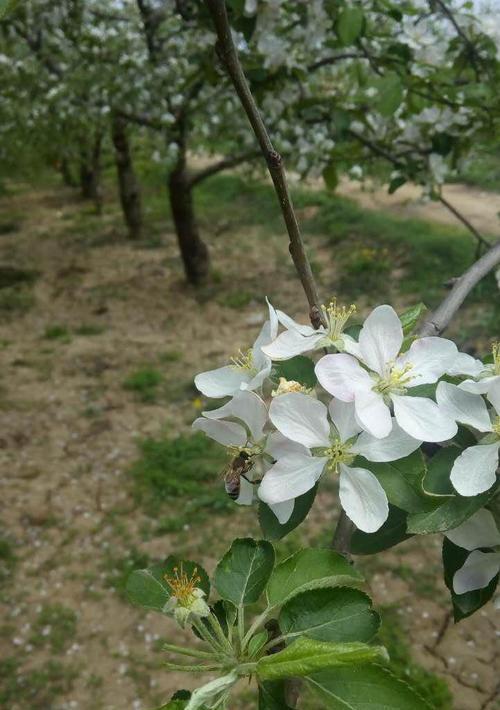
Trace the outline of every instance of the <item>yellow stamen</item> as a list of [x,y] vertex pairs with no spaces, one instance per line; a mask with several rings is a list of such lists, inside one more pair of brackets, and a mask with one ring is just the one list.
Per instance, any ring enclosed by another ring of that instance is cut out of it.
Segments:
[[349,307],[343,306],[338,306],[336,298],[333,298],[328,306],[322,305],[321,307],[325,316],[328,325],[327,329],[329,339],[334,343],[340,338],[347,322],[352,315],[357,311],[356,307],[353,303]]
[[379,378],[373,390],[382,394],[388,394],[392,393],[397,394],[404,394],[406,391],[406,385],[415,377],[408,374],[413,368],[413,363],[407,363],[401,368],[394,367],[394,364],[389,364],[389,373],[383,378]]
[[239,350],[236,356],[230,359],[231,367],[236,370],[247,371],[250,373],[257,373],[254,363],[253,358],[253,353],[251,349],[250,349],[245,352]]
[[335,439],[329,448],[325,449],[322,453],[323,456],[328,457],[329,461],[327,465],[328,469],[334,472],[336,472],[340,463],[350,464],[354,458],[354,455],[350,451],[350,444],[342,443],[339,439]]
[[499,341],[492,343],[492,351],[494,371],[496,375],[500,375],[500,342]]
[[308,394],[312,393],[312,389],[308,388],[300,383],[296,381],[292,380],[288,380],[283,377],[279,377],[279,383],[277,389],[271,391],[272,397],[275,397],[284,394],[292,392],[296,392]]
[[498,416],[494,421],[492,425],[492,429],[493,433],[500,437],[500,416]]
[[180,572],[178,567],[173,568],[174,576],[164,575],[164,579],[170,587],[180,606],[189,606],[193,599],[193,593],[201,579],[197,572],[197,568],[195,567],[191,576],[188,576],[186,572],[184,572],[182,563],[181,562]]

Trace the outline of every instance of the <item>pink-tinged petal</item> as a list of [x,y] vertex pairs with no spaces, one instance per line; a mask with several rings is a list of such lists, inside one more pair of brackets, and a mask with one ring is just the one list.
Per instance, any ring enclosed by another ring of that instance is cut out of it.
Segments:
[[451,376],[463,376],[478,377],[485,368],[484,364],[479,360],[466,353],[459,352],[453,363],[447,370],[447,374]]
[[238,369],[232,366],[226,366],[217,369],[201,373],[196,376],[194,380],[195,385],[200,392],[206,396],[212,398],[220,398],[233,395],[240,390],[242,383],[246,383],[250,378],[249,374]]
[[261,398],[253,392],[239,391],[232,399],[220,408],[203,412],[203,416],[209,419],[220,419],[233,417],[238,419],[245,423],[249,430],[254,441],[259,441],[263,436],[263,430],[266,423],[268,414],[266,406]]
[[496,480],[496,471],[498,467],[499,459],[499,451],[500,443],[492,443],[494,444],[477,445],[465,449],[455,461],[450,476],[451,482],[458,493],[463,496],[475,496],[490,489]]
[[355,413],[355,407],[354,402],[344,402],[338,399],[332,399],[328,408],[330,417],[338,432],[342,442],[346,441],[360,432],[362,428],[358,422]]
[[383,376],[386,368],[386,364],[396,359],[403,341],[403,332],[401,323],[394,309],[388,305],[383,305],[374,309],[365,321],[359,335],[359,343],[363,360],[372,370]]
[[456,358],[458,352],[456,346],[452,341],[438,337],[425,337],[415,340],[412,344],[409,350],[398,358],[396,364],[397,367],[403,367],[409,363],[412,367],[408,374],[412,377],[407,386],[412,387],[436,382],[452,365]]
[[446,382],[442,381],[438,385],[436,392],[436,400],[441,410],[448,416],[456,421],[473,427],[482,432],[491,431],[491,422],[486,405],[482,397],[463,390],[456,386]]
[[391,432],[384,438],[377,438],[372,436],[366,432],[362,432],[355,443],[352,448],[353,453],[359,454],[370,461],[379,462],[385,462],[394,461],[408,456],[419,447],[422,442],[415,439],[402,430],[395,419],[393,419]]
[[259,498],[269,505],[279,503],[298,497],[314,487],[321,475],[328,460],[324,457],[310,457],[294,454],[282,458],[266,473],[258,491]]
[[371,472],[366,469],[357,467],[350,467],[340,464],[339,496],[341,504],[348,517],[352,520],[358,529],[368,533],[372,533],[378,530],[388,517],[389,509],[386,493],[377,479]]
[[390,410],[385,403],[382,395],[372,390],[367,390],[362,392],[357,392],[355,400],[355,409],[356,417],[362,429],[377,438],[383,438],[389,435],[392,429],[392,420]]
[[303,445],[289,439],[284,436],[278,431],[273,431],[268,437],[265,448],[265,452],[275,460],[279,459],[286,455],[296,453],[307,456],[311,456],[309,449]]
[[276,428],[287,438],[297,442],[309,448],[318,447],[325,447],[329,445],[330,427],[327,417],[327,408],[322,402],[308,395],[296,391],[275,397],[270,405],[269,417]]
[[492,384],[487,395],[488,398],[500,417],[500,376],[497,381]]
[[401,428],[414,438],[427,442],[439,442],[447,440],[456,435],[458,429],[455,420],[441,410],[435,402],[428,398],[396,395],[392,395],[395,417]]
[[456,594],[463,594],[477,589],[481,589],[488,586],[491,581],[498,573],[500,569],[500,553],[485,553],[478,550],[472,552],[467,558],[463,566],[455,574],[453,580],[453,587]]
[[244,446],[247,441],[247,434],[244,428],[237,423],[207,419],[202,417],[195,420],[192,425],[193,429],[202,431],[208,436],[224,446]]
[[497,527],[493,514],[488,510],[484,508],[476,512],[472,516],[459,526],[451,530],[445,531],[445,536],[449,539],[456,545],[470,551],[483,547],[494,547],[500,544],[500,532]]
[[313,335],[304,336],[296,331],[288,330],[282,333],[270,344],[262,348],[263,353],[274,361],[286,360],[303,353],[314,349],[324,336],[318,332]]
[[269,506],[281,525],[283,525],[288,522],[293,512],[294,507],[295,503],[295,499],[291,499],[275,504],[270,504]]
[[315,370],[316,375],[319,382],[324,389],[332,395],[345,402],[353,401],[356,393],[362,390],[370,390],[373,385],[373,381],[367,371],[363,369],[357,360],[351,355],[341,353],[326,355],[320,359],[316,365]]

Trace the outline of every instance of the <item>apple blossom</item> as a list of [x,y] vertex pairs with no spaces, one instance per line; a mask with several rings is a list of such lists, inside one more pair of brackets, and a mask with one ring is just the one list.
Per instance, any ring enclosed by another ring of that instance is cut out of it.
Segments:
[[437,337],[426,337],[414,340],[408,351],[402,353],[403,337],[402,325],[395,311],[387,304],[374,309],[365,321],[359,335],[359,342],[349,347],[356,357],[346,353],[327,355],[320,359],[315,369],[320,384],[332,395],[345,402],[354,402],[356,418],[360,426],[375,437],[384,438],[391,432],[394,420],[391,416],[391,408],[400,427],[409,435],[422,441],[437,442],[446,440],[454,436],[457,430],[455,422],[443,413],[435,402],[428,397],[410,396],[408,390],[420,385],[435,383],[452,365],[457,356],[457,348],[452,341]]
[[500,546],[500,534],[491,511],[482,508],[459,526],[445,533],[446,537],[454,544],[470,552],[462,567],[455,572],[453,579],[453,588],[456,594],[462,594],[486,587],[500,571],[500,552],[483,552],[478,548],[494,548]]
[[303,450],[291,452],[285,451],[265,475],[258,492],[260,499],[271,505],[291,500],[312,489],[326,469],[340,473],[339,496],[343,508],[357,527],[366,532],[373,532],[381,527],[388,515],[388,504],[385,492],[373,473],[364,468],[351,465],[358,454],[371,461],[392,461],[406,456],[418,448],[421,442],[410,437],[395,423],[390,434],[384,439],[378,439],[364,432],[357,422],[353,404],[332,399],[328,408],[321,402],[303,393],[289,393],[276,398],[271,403],[269,415],[272,422],[283,436],[301,445]]
[[209,616],[210,612],[210,608],[204,599],[206,593],[196,585],[202,580],[197,574],[196,567],[190,577],[184,571],[181,564],[180,572],[178,568],[174,568],[174,576],[165,576],[166,581],[173,593],[165,605],[163,611],[166,613],[172,613],[175,619],[183,628],[193,620]]
[[459,386],[462,390],[477,394],[486,394],[495,383],[500,381],[500,343],[494,343],[492,347],[492,363],[485,363],[465,353],[459,353],[457,358],[448,372],[448,374],[457,376],[464,375],[468,375],[469,379],[464,380]]
[[487,434],[478,444],[467,448],[458,456],[453,465],[450,477],[452,484],[459,494],[465,496],[475,496],[489,489],[496,482],[496,471],[498,467],[500,444],[500,380],[490,388],[488,398],[496,411],[491,421],[484,400],[479,396],[463,390],[459,387],[445,382],[440,382],[436,392],[437,400],[443,412],[458,422],[472,426],[479,431]]
[[260,388],[270,374],[272,366],[271,358],[264,353],[262,347],[275,339],[278,327],[278,322],[275,310],[268,301],[269,319],[264,324],[253,346],[245,353],[240,352],[231,359],[231,364],[217,369],[198,374],[195,378],[195,384],[199,391],[207,397],[220,398],[233,395],[240,390],[254,390]]

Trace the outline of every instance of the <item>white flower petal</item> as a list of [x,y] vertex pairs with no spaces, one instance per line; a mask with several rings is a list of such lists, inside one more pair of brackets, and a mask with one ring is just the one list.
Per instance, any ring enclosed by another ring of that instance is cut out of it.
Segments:
[[296,331],[288,330],[282,333],[270,344],[262,348],[263,352],[274,361],[286,360],[303,353],[314,349],[324,336],[320,332],[313,335],[303,336]]
[[492,376],[490,377],[484,377],[477,381],[468,379],[458,385],[462,390],[476,394],[487,394],[496,381],[500,381],[500,376]]
[[497,381],[491,386],[487,395],[488,399],[493,405],[498,414],[500,415],[500,376]]
[[254,499],[255,491],[256,487],[242,476],[240,479],[240,492],[238,498],[234,501],[238,504],[248,506],[252,504]]
[[451,473],[450,478],[454,487],[461,496],[475,496],[489,489],[495,483],[498,464],[500,443],[492,443],[494,444],[472,446],[464,450],[455,461]]
[[295,499],[291,499],[278,503],[268,505],[277,518],[280,524],[283,525],[289,520],[293,512],[294,507],[295,503]]
[[207,419],[202,417],[195,420],[192,425],[193,429],[202,431],[212,439],[225,446],[242,446],[246,444],[247,440],[247,434],[244,428],[237,423]]
[[363,429],[375,437],[382,438],[387,437],[392,428],[392,422],[390,410],[385,403],[382,395],[370,389],[356,394],[355,405],[356,418]]
[[305,493],[312,488],[320,477],[328,460],[324,457],[309,457],[293,453],[282,458],[266,473],[258,491],[259,498],[269,504],[275,504],[295,498]]
[[209,419],[220,419],[234,417],[244,422],[249,429],[252,436],[253,441],[258,442],[263,436],[263,430],[267,420],[267,408],[263,401],[258,395],[253,392],[245,391],[238,391],[232,399],[220,408],[213,410],[204,411],[203,416]]
[[403,332],[401,323],[394,309],[388,305],[383,305],[374,309],[365,321],[359,335],[359,343],[363,360],[369,367],[380,375],[384,374],[386,364],[396,358],[400,350],[403,340]]
[[378,462],[385,462],[394,461],[409,455],[419,447],[422,442],[410,436],[400,428],[396,420],[393,419],[392,429],[388,436],[384,438],[377,438],[372,436],[366,432],[362,432],[355,443],[352,448],[353,452],[362,456],[371,461]]
[[250,378],[248,381],[241,384],[241,390],[252,391],[258,389],[262,386],[264,382],[269,376],[271,372],[272,366],[271,360],[263,355],[267,362],[264,366],[255,376]]
[[265,450],[273,459],[277,460],[288,454],[298,453],[303,455],[310,456],[310,452],[308,448],[297,442],[290,440],[278,431],[273,431],[269,436],[266,443]]
[[271,304],[266,296],[266,302],[268,306],[270,327],[270,341],[274,340],[277,336],[279,325],[278,316],[275,308]]
[[370,389],[373,385],[373,381],[369,374],[363,369],[359,363],[353,356],[341,353],[342,354],[331,354],[323,356],[316,365],[315,372],[319,382],[324,389],[332,395],[345,402],[353,401],[356,392],[363,390]]
[[330,417],[336,428],[340,436],[341,441],[344,442],[359,433],[362,429],[356,418],[355,411],[355,407],[353,402],[344,402],[338,399],[332,399],[328,408]]
[[463,390],[456,386],[446,382],[442,381],[438,385],[436,392],[436,400],[441,410],[448,416],[458,422],[469,425],[482,432],[491,431],[491,422],[485,402],[481,397]]
[[296,392],[292,392],[274,398],[270,407],[269,416],[273,424],[284,436],[309,448],[325,446],[329,445],[330,426],[327,417],[327,408],[322,402],[308,395]]
[[368,533],[374,532],[380,528],[388,517],[389,509],[386,494],[376,477],[369,471],[363,468],[350,467],[340,464],[339,496],[341,504],[348,517],[352,520],[359,529]]
[[435,402],[428,398],[396,395],[392,395],[395,417],[402,429],[416,439],[427,442],[440,442],[452,438],[457,432],[457,425],[453,419],[439,408]]
[[456,594],[463,594],[467,592],[486,587],[499,572],[500,564],[500,553],[484,553],[477,550],[469,554],[463,566],[455,574],[453,580],[453,587]]
[[445,536],[449,539],[456,545],[470,551],[482,547],[494,547],[500,544],[500,532],[497,527],[493,514],[488,510],[484,508],[479,510],[459,526],[451,530],[445,531]]
[[259,371],[269,364],[269,357],[262,351],[262,347],[270,344],[277,335],[272,336],[271,329],[271,324],[268,319],[263,325],[261,330],[252,348],[252,358],[254,367]]
[[[282,311],[278,310],[276,311],[279,322],[288,330],[296,331],[302,335],[307,336],[315,334],[317,331],[310,325],[303,325],[298,323],[293,319]],[[324,333],[324,328],[319,329]]]
[[438,337],[425,337],[415,340],[411,345],[409,350],[398,358],[396,364],[397,367],[403,367],[408,363],[412,364],[412,369],[408,373],[412,379],[408,382],[408,387],[412,387],[436,382],[446,371],[453,363],[456,358],[458,352],[456,346],[452,341]]
[[206,396],[212,398],[220,398],[233,395],[240,390],[242,383],[247,382],[250,378],[248,373],[237,369],[232,366],[225,366],[214,370],[204,372],[197,375],[194,380],[195,385],[200,392]]
[[466,353],[459,352],[452,365],[448,368],[447,373],[452,376],[459,376],[464,375],[472,377],[477,377],[484,369],[484,364],[479,360]]
[[362,358],[361,349],[358,341],[346,334],[342,334],[341,338],[342,342],[342,346],[338,348],[348,354],[352,355],[361,360]]

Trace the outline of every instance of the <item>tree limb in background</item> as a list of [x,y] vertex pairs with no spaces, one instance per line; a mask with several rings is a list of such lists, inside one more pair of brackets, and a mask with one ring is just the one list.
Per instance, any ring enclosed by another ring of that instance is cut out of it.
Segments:
[[217,35],[216,51],[227,71],[251,125],[267,164],[279,202],[289,237],[289,250],[309,303],[311,321],[316,328],[323,320],[317,289],[308,258],[305,252],[303,241],[291,198],[281,155],[275,150],[245,77],[232,36],[224,0],[205,0],[214,23]]
[[497,266],[500,264],[500,241],[492,247],[461,276],[458,278],[449,294],[428,318],[420,330],[420,336],[438,336],[444,331],[461,306],[467,296],[477,284],[481,280]]
[[260,156],[260,151],[252,150],[237,155],[229,156],[205,168],[200,170],[193,174],[190,180],[191,187],[194,187],[204,180],[226,169],[238,166],[242,163],[249,161]]

